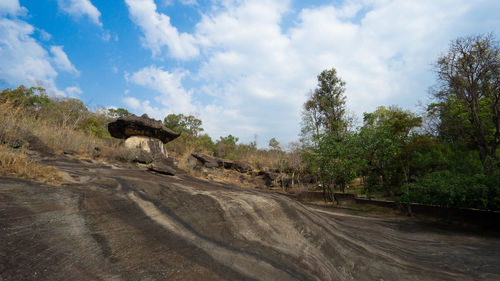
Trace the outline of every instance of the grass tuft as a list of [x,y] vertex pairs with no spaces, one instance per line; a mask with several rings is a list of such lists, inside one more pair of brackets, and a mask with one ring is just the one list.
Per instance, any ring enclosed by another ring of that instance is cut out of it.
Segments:
[[55,185],[60,185],[62,181],[62,177],[60,175],[58,170],[54,167],[42,165],[29,158],[24,151],[20,150],[13,151],[5,145],[0,145],[0,176],[30,179],[35,181]]

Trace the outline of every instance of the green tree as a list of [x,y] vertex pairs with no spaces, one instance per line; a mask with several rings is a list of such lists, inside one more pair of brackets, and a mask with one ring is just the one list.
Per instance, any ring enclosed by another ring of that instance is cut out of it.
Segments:
[[356,177],[360,159],[356,155],[356,146],[355,136],[351,135],[346,135],[340,143],[334,134],[326,134],[319,140],[317,151],[317,159],[319,167],[319,174],[322,185],[324,188],[324,192],[327,192],[330,199],[334,189],[337,188],[341,191],[345,192],[346,185]]
[[131,116],[132,114],[127,109],[121,108],[109,108],[107,113],[109,117],[116,119]]
[[337,76],[337,71],[333,68],[331,69],[322,71],[317,77],[318,82],[317,87],[313,92],[310,92],[308,100],[303,104],[302,121],[302,126],[301,133],[303,142],[316,143],[322,134],[333,134],[340,140],[347,130],[348,121],[346,121],[345,110],[346,97],[345,96],[345,83],[341,78]]
[[215,152],[216,156],[231,159],[235,159],[236,157],[235,150],[236,152],[237,145],[236,145],[239,139],[238,137],[232,136],[230,133],[227,137],[220,136],[220,139],[216,141],[216,150]]
[[198,140],[198,146],[208,151],[213,152],[215,149],[215,145],[213,141],[209,135],[207,134],[202,134],[197,138]]
[[302,153],[303,159],[307,164],[310,171],[318,176],[322,183],[323,191],[332,198],[332,188],[338,186],[344,191],[348,171],[340,168],[344,159],[342,158],[346,139],[349,135],[348,128],[348,123],[345,112],[345,105],[346,101],[345,92],[345,83],[337,74],[336,69],[323,70],[317,77],[318,83],[316,89],[310,92],[308,99],[303,106],[302,119],[301,138],[304,148]]
[[24,106],[31,107],[37,110],[52,103],[52,101],[46,93],[45,89],[41,87],[32,87],[28,88],[23,85],[19,85],[16,89],[5,89],[0,92],[0,103],[4,103],[7,101],[11,101],[16,105],[20,105]]
[[448,134],[457,135],[465,132],[478,150],[481,162],[486,171],[491,172],[494,166],[498,164],[497,148],[500,143],[500,46],[493,35],[479,35],[459,38],[452,42],[447,52],[437,60],[438,89],[433,95],[438,101],[429,107],[430,111],[438,112],[442,121],[440,131]]
[[176,114],[168,114],[164,119],[164,125],[169,128],[175,131],[185,133],[194,136],[198,136],[198,134],[204,130],[201,126],[202,122],[201,120],[192,115]]
[[375,174],[380,180],[381,186],[386,190],[393,200],[396,200],[393,185],[401,185],[400,178],[408,183],[410,176],[410,154],[404,148],[409,144],[411,135],[415,128],[419,127],[423,120],[410,111],[404,110],[396,106],[387,108],[383,107],[378,107],[376,111],[364,114],[364,124],[359,130],[356,147],[359,156],[363,161],[363,175],[368,176]]

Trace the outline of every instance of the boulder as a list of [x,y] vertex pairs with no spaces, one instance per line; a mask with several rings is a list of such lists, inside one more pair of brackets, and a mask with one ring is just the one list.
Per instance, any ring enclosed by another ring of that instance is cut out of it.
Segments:
[[187,166],[192,169],[201,169],[202,165],[201,161],[200,161],[192,155],[189,155],[187,159],[186,160]]
[[173,163],[167,159],[156,159],[148,166],[148,170],[167,175],[173,176],[177,173],[173,167]]
[[30,132],[24,129],[22,135],[23,133],[24,138],[28,143],[28,149],[39,152],[43,155],[49,155],[54,153],[54,150],[50,147],[45,144],[40,138]]
[[267,187],[274,187],[276,183],[276,180],[278,176],[278,174],[270,171],[259,171],[257,175],[262,177]]
[[242,173],[246,173],[252,171],[253,169],[251,165],[245,162],[241,162],[237,161],[235,163],[235,169],[240,172]]
[[194,154],[190,154],[199,161],[200,161],[203,167],[210,168],[216,168],[222,166],[222,161],[221,161],[218,159],[214,158],[202,153],[192,153]]
[[[194,167],[201,166],[207,168],[221,168],[235,170],[241,173],[246,173],[252,171],[252,166],[247,163],[243,162],[217,158],[211,157],[205,154],[201,153],[194,153],[190,155],[194,158],[194,159],[188,158],[188,165]],[[195,159],[199,162],[197,164],[195,161]]]
[[180,133],[177,133],[166,127],[165,127],[161,121],[150,118],[145,114],[139,117],[135,115],[120,118],[115,121],[108,124],[108,130],[113,137],[118,138],[125,139],[129,138],[133,136],[143,136],[159,140],[164,143],[171,141],[180,136]]
[[246,173],[252,171],[252,167],[248,163],[237,161],[222,159],[222,166],[226,169],[230,169],[235,170],[241,173]]

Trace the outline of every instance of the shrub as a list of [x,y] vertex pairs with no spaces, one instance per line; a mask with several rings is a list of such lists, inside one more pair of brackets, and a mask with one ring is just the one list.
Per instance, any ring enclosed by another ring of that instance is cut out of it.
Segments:
[[498,210],[500,199],[498,189],[498,177],[481,174],[468,175],[461,173],[454,173],[447,170],[427,174],[419,178],[414,182],[407,185],[403,190],[406,190],[400,199],[404,202],[409,198],[411,202],[448,207],[472,208]]

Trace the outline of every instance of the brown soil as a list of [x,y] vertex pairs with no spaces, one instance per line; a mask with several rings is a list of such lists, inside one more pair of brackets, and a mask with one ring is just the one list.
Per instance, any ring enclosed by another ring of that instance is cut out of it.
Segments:
[[0,280],[500,280],[500,239],[496,236],[462,233],[398,216],[363,216],[348,210],[323,208],[301,204],[288,196],[197,179],[179,171],[176,177],[161,175],[133,165],[92,163],[60,155],[47,158],[41,162],[55,166],[64,173],[66,183],[60,188],[17,179],[0,178]]

